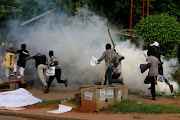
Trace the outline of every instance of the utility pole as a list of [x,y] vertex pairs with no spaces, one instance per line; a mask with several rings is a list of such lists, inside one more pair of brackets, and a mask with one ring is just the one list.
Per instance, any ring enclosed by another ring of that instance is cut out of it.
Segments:
[[[134,26],[135,22],[139,21],[139,20],[142,15],[144,19],[145,17],[145,0],[131,0],[131,9],[130,13],[131,11],[130,16],[130,42],[132,42],[133,38],[133,32],[132,27]],[[149,0],[147,0],[147,17],[149,17]],[[143,4],[142,10],[140,10],[135,6],[140,5],[141,1],[142,2],[143,2],[142,6]],[[139,15],[137,20],[137,18],[135,18],[135,16]],[[137,9],[138,12],[136,12]]]

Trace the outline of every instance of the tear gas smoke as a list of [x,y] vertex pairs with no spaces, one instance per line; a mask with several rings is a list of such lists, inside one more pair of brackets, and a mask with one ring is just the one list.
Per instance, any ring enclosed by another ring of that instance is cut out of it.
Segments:
[[[59,60],[60,65],[62,70],[62,74],[61,78],[63,79],[67,78],[69,82],[69,88],[77,89],[78,85],[89,84],[94,84],[97,82],[101,83],[105,67],[105,63],[101,61],[101,64],[94,67],[90,66],[89,63],[92,55],[99,59],[105,49],[105,45],[108,43],[111,43],[107,30],[107,21],[103,19],[99,16],[93,14],[85,9],[80,9],[75,17],[69,17],[64,14],[59,15],[53,14],[47,16],[22,28],[16,26],[15,28],[13,27],[11,32],[13,36],[17,39],[22,39],[18,44],[26,43],[31,56],[36,54],[35,50],[39,50],[47,55],[49,50],[53,50],[55,55]],[[126,85],[128,85],[129,89],[142,94],[147,94],[151,92],[146,89],[151,85],[145,85],[144,80],[147,74],[147,72],[141,75],[139,67],[140,63],[146,63],[145,58],[143,54],[142,49],[134,47],[136,46],[129,43],[129,40],[122,42],[119,41],[119,37],[111,31],[112,37],[117,45],[116,48],[117,52],[121,53],[125,58],[122,62],[122,69],[123,71],[122,76],[124,79]],[[175,71],[169,67],[169,65],[177,62],[177,59],[173,59],[169,61],[165,61],[163,58],[164,66],[164,70],[165,76],[169,78],[170,82],[174,85],[174,90],[178,92],[178,84],[171,79],[170,72]],[[165,90],[166,94],[171,94],[168,85],[166,88],[166,83],[158,83],[156,91],[162,92]],[[64,85],[58,84],[55,79],[54,82],[57,88],[64,88]]]
[[[143,52],[141,48],[138,48],[134,45],[129,43],[129,41],[124,41],[126,42],[121,42],[116,46],[116,50],[126,57],[125,58],[122,62],[122,76],[124,79],[126,84],[128,85],[129,89],[137,93],[144,94],[150,94],[150,90],[148,90],[146,89],[150,87],[150,84],[144,84],[144,81],[148,73],[148,69],[145,73],[141,74],[139,67],[140,64],[145,64],[147,63],[145,58],[143,54]],[[174,91],[178,91],[179,89],[179,87],[177,83],[173,81],[171,76],[170,73],[175,72],[175,69],[173,67],[169,67],[177,64],[177,59],[175,59],[175,58],[168,61],[166,60],[162,57],[161,59],[164,64],[163,63],[164,72],[164,76],[169,80],[170,84],[172,84],[174,88]],[[156,86],[156,92],[167,94],[170,94],[170,90],[168,85],[164,82],[159,82],[158,80],[158,84]]]

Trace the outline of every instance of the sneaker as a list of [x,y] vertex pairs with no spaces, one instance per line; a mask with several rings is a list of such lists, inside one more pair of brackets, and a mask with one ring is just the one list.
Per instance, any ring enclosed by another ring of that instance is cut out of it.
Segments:
[[173,85],[169,85],[171,93],[173,92]]
[[154,98],[153,96],[152,100],[156,100],[155,96]]
[[48,93],[49,91],[49,90],[46,85],[45,88],[44,93]]
[[66,78],[64,81],[65,87],[67,87],[68,86],[68,82]]
[[44,93],[48,93],[49,91],[50,90],[46,89],[45,88]]
[[11,76],[16,76],[16,72],[15,71],[12,75],[11,73]]

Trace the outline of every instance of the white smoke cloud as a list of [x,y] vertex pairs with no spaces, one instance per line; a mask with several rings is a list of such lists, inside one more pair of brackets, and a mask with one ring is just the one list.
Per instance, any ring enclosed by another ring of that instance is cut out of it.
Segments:
[[[132,91],[137,93],[144,94],[150,94],[150,90],[147,89],[150,87],[150,84],[144,84],[144,81],[148,73],[148,69],[145,73],[141,74],[140,70],[139,65],[143,63],[143,64],[147,63],[145,58],[143,54],[143,52],[141,48],[138,48],[134,45],[129,43],[131,42],[127,41],[124,41],[126,42],[121,42],[116,46],[116,50],[120,53],[125,56],[125,58],[122,62],[122,68],[123,72],[122,73],[122,77],[123,77],[125,82]],[[178,92],[177,91],[179,90],[179,86],[176,81],[172,81],[171,73],[175,72],[176,69],[170,66],[173,66],[177,64],[178,60],[174,58],[168,61],[166,60],[162,57],[162,61],[164,62],[163,66],[164,70],[164,76],[169,80],[170,84],[172,84],[174,88],[174,91]],[[158,84],[156,86],[156,92],[157,92],[165,94],[171,94],[170,91],[169,86],[164,82],[159,82],[158,80]]]
[[[85,9],[81,9],[79,14],[74,17],[68,17],[64,14],[59,15],[53,14],[47,16],[43,18],[38,22],[30,23],[36,25],[30,26],[31,25],[24,26],[23,30],[20,35],[16,32],[18,28],[17,27],[10,33],[17,33],[13,34],[16,38],[20,38],[23,40],[19,44],[23,43],[27,43],[27,49],[32,50],[29,54],[33,55],[37,54],[33,50],[40,50],[47,55],[49,50],[53,50],[55,55],[59,60],[60,65],[62,70],[62,74],[61,78],[63,79],[67,78],[69,82],[69,88],[77,89],[78,85],[87,84],[95,84],[95,82],[101,83],[104,71],[105,65],[103,61],[101,64],[94,67],[90,66],[90,61],[92,55],[99,59],[105,49],[105,45],[108,43],[111,43],[107,30],[107,21],[96,15],[90,12]],[[112,37],[117,45],[116,48],[117,52],[121,53],[125,58],[122,62],[122,68],[123,72],[122,76],[125,80],[125,84],[132,90],[142,94],[148,94],[151,92],[146,89],[151,85],[144,85],[144,80],[147,74],[147,72],[143,74],[140,73],[139,65],[146,62],[143,54],[142,49],[135,47],[135,45],[129,43],[129,40],[122,42],[119,41],[119,37],[111,31]],[[165,76],[171,78],[168,71],[173,72],[169,66],[172,63],[177,62],[177,58],[169,61],[164,61],[164,68]],[[157,87],[157,91],[163,92],[166,85],[165,83],[158,83]],[[173,82],[170,80],[170,82],[174,85],[175,91],[179,90],[177,82]],[[55,79],[54,82],[57,88],[62,88],[65,86],[58,84]],[[165,93],[170,94],[167,86]]]

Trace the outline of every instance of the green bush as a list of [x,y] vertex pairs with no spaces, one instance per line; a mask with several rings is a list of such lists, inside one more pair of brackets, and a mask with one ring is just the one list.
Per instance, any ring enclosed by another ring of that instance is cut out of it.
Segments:
[[135,28],[136,29],[135,34],[136,34],[136,38],[142,37],[142,38],[144,41],[145,45],[149,45],[156,41],[160,43],[161,49],[161,53],[165,55],[165,56],[169,58],[176,57],[178,56],[178,44],[180,44],[180,25],[177,21],[177,18],[172,16],[170,16],[166,13],[163,14],[151,15],[149,17],[141,19],[137,24]]

